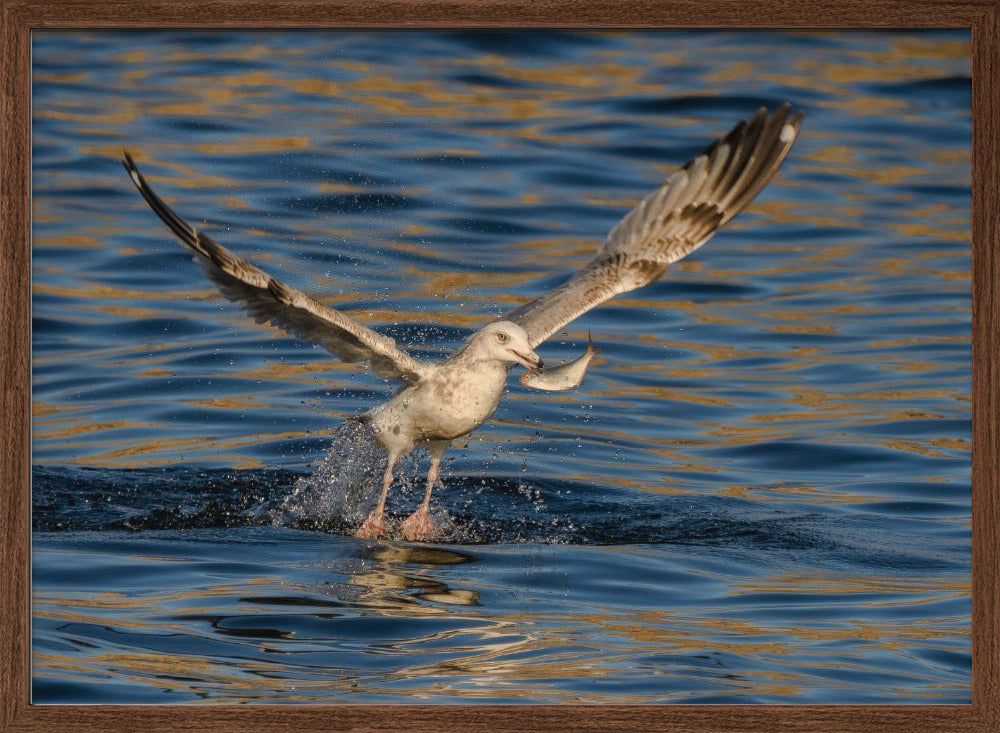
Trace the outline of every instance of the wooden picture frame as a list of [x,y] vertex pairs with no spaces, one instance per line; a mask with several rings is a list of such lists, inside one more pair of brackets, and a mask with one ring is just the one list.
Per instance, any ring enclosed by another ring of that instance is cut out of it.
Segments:
[[[1000,294],[998,290],[1000,235],[1000,0],[937,1],[933,0],[768,0],[607,0],[462,0],[395,2],[344,0],[274,2],[247,0],[156,0],[126,3],[85,0],[2,0],[2,72],[0,211],[0,425],[4,443],[0,471],[0,731],[123,730],[405,730],[409,732],[446,730],[709,731],[1000,731],[1000,725],[1000,365]],[[973,217],[972,318],[973,684],[972,705],[820,705],[518,706],[209,705],[203,706],[31,705],[30,418],[31,341],[30,158],[31,31],[41,28],[133,28],[202,28],[516,28],[520,27],[625,28],[971,28],[973,36]]]

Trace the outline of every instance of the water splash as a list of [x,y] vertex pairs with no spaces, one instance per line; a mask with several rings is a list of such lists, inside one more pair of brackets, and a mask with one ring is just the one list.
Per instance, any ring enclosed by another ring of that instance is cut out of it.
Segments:
[[[376,505],[387,460],[387,452],[377,439],[369,424],[357,419],[350,419],[341,424],[323,458],[313,464],[310,474],[299,478],[289,494],[271,509],[270,516],[272,525],[319,531],[337,534],[353,534]],[[420,451],[413,451],[398,462],[386,512],[386,538],[396,538],[401,523],[423,495],[420,465]],[[440,502],[431,506],[431,516],[439,531],[439,537],[447,541],[457,539],[455,523]]]
[[[610,490],[583,483],[521,476],[446,476],[434,494],[435,519],[444,530],[436,542],[471,545],[531,544],[632,545],[662,544],[738,548],[808,561],[817,567],[916,570],[960,568],[948,558],[965,558],[969,539],[966,529],[944,532],[931,520],[898,516],[891,526],[877,513],[841,510],[804,511],[800,505],[753,501],[716,495],[667,495],[631,490]],[[384,466],[376,445],[346,426],[322,461],[307,475],[282,469],[210,470],[177,467],[126,470],[34,467],[32,527],[38,532],[94,531],[177,531],[223,527],[280,526],[351,536],[376,500]],[[407,469],[392,487],[387,518],[388,540],[398,538],[398,526],[423,496],[422,475]],[[918,548],[909,541],[914,535],[923,538]]]
[[310,474],[300,477],[289,494],[270,511],[273,525],[348,534],[353,532],[375,506],[388,454],[379,442],[368,424],[356,419],[348,419],[338,429],[324,457],[314,464]]

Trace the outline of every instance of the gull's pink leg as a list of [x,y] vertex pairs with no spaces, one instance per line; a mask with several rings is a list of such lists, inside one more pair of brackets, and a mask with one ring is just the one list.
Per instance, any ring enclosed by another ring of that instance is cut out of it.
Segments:
[[389,489],[392,483],[394,466],[399,456],[390,453],[383,481],[383,487],[376,507],[366,519],[354,535],[357,537],[371,539],[379,539],[384,533],[384,509]]
[[426,491],[424,499],[415,512],[402,523],[401,530],[404,538],[409,541],[425,541],[432,538],[438,530],[430,518],[429,509],[431,494],[439,475],[439,465],[443,455],[449,444],[447,441],[432,443],[430,447],[431,460],[427,478]]

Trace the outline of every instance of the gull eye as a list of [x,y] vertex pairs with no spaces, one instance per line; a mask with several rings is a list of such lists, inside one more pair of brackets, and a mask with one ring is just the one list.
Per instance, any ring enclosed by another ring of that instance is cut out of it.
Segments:
[[501,332],[497,334],[497,338],[499,342],[503,343],[507,342],[509,337],[506,333]]

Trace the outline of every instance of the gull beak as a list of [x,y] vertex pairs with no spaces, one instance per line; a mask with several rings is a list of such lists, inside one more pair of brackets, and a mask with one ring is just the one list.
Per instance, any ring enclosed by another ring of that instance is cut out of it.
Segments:
[[533,351],[529,351],[525,353],[513,349],[509,349],[510,353],[512,353],[520,364],[528,369],[541,369],[544,365],[542,359]]

